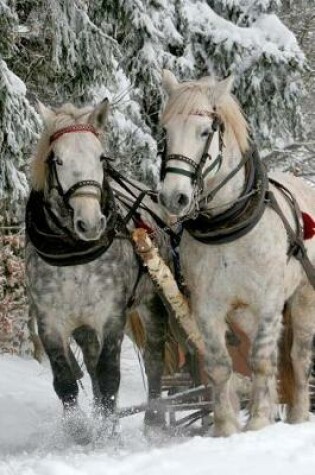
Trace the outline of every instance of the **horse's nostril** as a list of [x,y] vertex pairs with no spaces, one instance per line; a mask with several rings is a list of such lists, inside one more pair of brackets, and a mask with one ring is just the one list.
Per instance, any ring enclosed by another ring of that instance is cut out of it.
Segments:
[[177,204],[183,207],[187,205],[189,201],[189,200],[188,196],[182,193],[181,193],[177,195]]
[[77,226],[77,228],[80,232],[85,233],[88,229],[87,225],[86,224],[83,220],[77,220],[76,224]]

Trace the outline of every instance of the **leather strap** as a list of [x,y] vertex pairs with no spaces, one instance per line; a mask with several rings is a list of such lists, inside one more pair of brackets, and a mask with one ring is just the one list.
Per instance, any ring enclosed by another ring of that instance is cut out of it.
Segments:
[[242,193],[233,206],[224,212],[218,215],[212,216],[207,215],[206,212],[198,214],[196,218],[186,220],[183,223],[184,228],[197,240],[206,244],[213,245],[226,244],[240,238],[249,232],[259,221],[265,209],[265,194],[268,187],[268,181],[266,171],[260,160],[257,150],[253,148],[244,161],[246,172],[246,176],[245,185]]
[[315,290],[315,268],[308,256],[306,247],[305,247],[303,239],[303,230],[301,224],[301,212],[296,200],[292,194],[286,187],[275,180],[270,179],[270,181],[277,189],[281,191],[291,205],[294,213],[297,230],[293,230],[289,222],[280,207],[272,191],[268,191],[267,196],[267,201],[269,205],[278,215],[282,221],[288,236],[289,242],[289,246],[288,255],[289,257],[293,256],[300,262],[306,274],[311,285]]

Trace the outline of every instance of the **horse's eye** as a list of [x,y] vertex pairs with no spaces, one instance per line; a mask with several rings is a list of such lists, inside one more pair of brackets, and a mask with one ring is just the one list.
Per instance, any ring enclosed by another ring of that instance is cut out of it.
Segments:
[[63,165],[63,163],[62,159],[55,154],[53,150],[52,149],[48,156],[46,161],[49,163],[55,163],[59,165]]
[[204,130],[203,130],[201,134],[202,139],[203,138],[207,138],[210,132],[210,129],[208,128]]

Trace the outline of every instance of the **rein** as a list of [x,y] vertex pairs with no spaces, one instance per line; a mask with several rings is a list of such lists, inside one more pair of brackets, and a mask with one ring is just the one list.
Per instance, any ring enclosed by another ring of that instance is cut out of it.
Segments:
[[[91,196],[100,199],[102,212],[108,219],[106,229],[100,239],[88,242],[79,239],[66,225],[55,212],[49,202],[45,198],[44,192],[31,191],[26,208],[26,226],[27,234],[38,254],[44,261],[53,266],[70,266],[88,263],[100,257],[110,246],[115,238],[122,238],[130,240],[130,235],[126,227],[132,218],[136,223],[139,218],[138,208],[140,208],[150,213],[158,226],[166,230],[167,226],[156,214],[142,203],[145,196],[149,195],[157,201],[155,192],[142,189],[123,176],[109,164],[112,159],[103,155],[101,159],[104,164],[104,175],[102,185],[93,180],[82,180],[76,183],[65,192],[60,182],[57,170],[57,164],[62,166],[62,161],[51,152],[48,157],[49,173],[49,190],[56,188],[66,210],[71,213],[72,209],[69,203],[70,197],[84,186],[94,186],[98,193],[80,192],[75,196]],[[121,199],[113,191],[107,180],[108,175],[132,196],[134,200],[131,206],[125,204],[128,209],[126,216],[122,217],[117,208],[116,199]],[[93,133],[98,138],[98,132],[89,124],[78,124],[57,130],[50,138],[50,144],[65,134],[74,132],[86,132]],[[141,193],[137,196],[129,185]],[[170,235],[175,233],[168,229]]]

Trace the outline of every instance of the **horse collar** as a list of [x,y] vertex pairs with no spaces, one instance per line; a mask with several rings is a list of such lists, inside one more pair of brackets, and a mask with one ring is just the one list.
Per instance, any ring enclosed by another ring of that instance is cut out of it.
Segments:
[[38,192],[32,191],[28,200],[26,207],[26,232],[38,255],[47,263],[53,266],[71,266],[85,264],[91,262],[99,257],[109,248],[113,241],[116,233],[117,215],[113,195],[109,189],[109,199],[103,212],[109,216],[108,224],[106,230],[99,240],[88,242],[76,239],[68,229],[62,225],[56,216],[46,203],[42,192]]
[[210,216],[205,213],[199,213],[195,219],[189,219],[183,222],[183,226],[194,238],[203,243],[215,245],[229,243],[247,234],[259,221],[265,209],[266,203],[266,192],[268,188],[268,178],[265,169],[260,160],[257,149],[253,149],[243,158],[242,162],[245,166],[246,174],[245,186],[241,195],[233,206],[219,215]]

